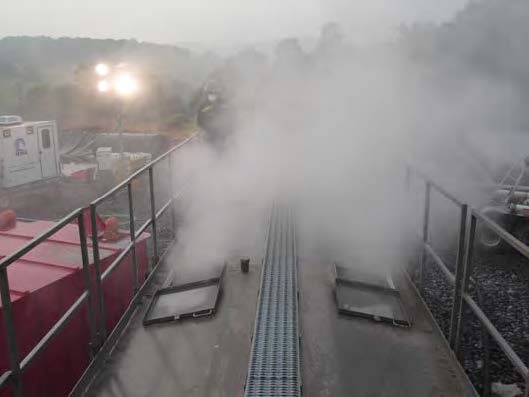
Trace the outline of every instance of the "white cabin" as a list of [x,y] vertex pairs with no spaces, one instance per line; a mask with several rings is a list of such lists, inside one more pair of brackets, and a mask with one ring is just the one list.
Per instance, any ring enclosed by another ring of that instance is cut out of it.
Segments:
[[56,121],[47,121],[25,122],[18,116],[0,116],[0,187],[9,188],[60,176],[59,149]]

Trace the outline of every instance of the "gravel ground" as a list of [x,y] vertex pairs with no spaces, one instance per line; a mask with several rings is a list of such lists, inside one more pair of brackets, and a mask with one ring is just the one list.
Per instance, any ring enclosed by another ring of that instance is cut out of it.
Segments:
[[[476,282],[477,288],[473,287],[471,292],[475,300],[479,299],[481,308],[525,363],[529,363],[529,261],[515,252],[507,252],[500,254],[490,254],[475,252],[473,261],[474,267],[472,276]],[[466,309],[462,341],[462,350],[464,367],[479,393],[483,393],[483,383],[485,355],[483,345],[487,343],[479,323],[470,310]],[[429,262],[424,273],[424,282],[423,295],[445,335],[448,335],[453,290],[433,262]],[[488,338],[490,349],[490,378],[492,383],[517,384],[523,391],[523,380],[494,342]],[[452,270],[455,257],[452,250],[444,250],[443,258]]]

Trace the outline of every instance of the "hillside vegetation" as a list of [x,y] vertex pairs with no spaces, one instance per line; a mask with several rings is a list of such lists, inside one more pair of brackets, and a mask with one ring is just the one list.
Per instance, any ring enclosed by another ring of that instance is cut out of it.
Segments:
[[[303,49],[296,38],[286,38],[278,42],[273,59],[257,51],[247,48],[230,58],[222,60],[211,53],[199,54],[175,46],[144,43],[133,40],[104,40],[84,38],[12,37],[0,38],[0,114],[20,114],[26,119],[57,119],[62,129],[112,130],[116,124],[117,102],[96,92],[93,68],[97,62],[104,61],[112,63],[128,62],[141,72],[142,94],[128,105],[125,130],[171,131],[188,126],[196,116],[197,94],[209,76],[227,75],[228,86],[240,76],[250,81],[256,69],[260,73],[252,78],[257,81],[277,60],[278,55],[294,58],[301,68],[327,56],[341,56],[349,62],[364,59],[374,52],[397,53],[408,65],[410,61],[421,70],[434,91],[443,93],[447,103],[472,81],[482,91],[482,97],[489,105],[497,102],[499,111],[484,116],[482,125],[496,129],[529,130],[529,114],[526,110],[529,98],[529,4],[526,0],[483,0],[471,3],[448,22],[441,25],[417,25],[401,27],[399,37],[386,45],[360,49],[346,43],[354,42],[354,38],[346,38],[338,45],[334,46],[321,37],[315,49]],[[320,51],[327,46],[332,52]],[[477,118],[482,116],[476,108]]]

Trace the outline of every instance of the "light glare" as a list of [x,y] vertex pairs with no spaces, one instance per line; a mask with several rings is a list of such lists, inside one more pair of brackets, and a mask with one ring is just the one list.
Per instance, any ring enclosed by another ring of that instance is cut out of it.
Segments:
[[137,92],[139,87],[136,78],[129,73],[120,73],[115,79],[113,85],[114,89],[118,95],[126,97],[130,96]]
[[109,73],[110,69],[108,65],[103,63],[100,63],[96,65],[95,70],[96,74],[102,77],[107,76]]
[[104,93],[108,92],[110,89],[110,85],[108,81],[104,80],[100,81],[99,80],[97,87],[98,91]]

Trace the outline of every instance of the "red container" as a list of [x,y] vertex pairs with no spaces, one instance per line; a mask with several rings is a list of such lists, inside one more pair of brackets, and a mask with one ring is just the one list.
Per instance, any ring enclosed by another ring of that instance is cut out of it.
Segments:
[[[77,225],[68,225],[7,268],[20,358],[24,358],[84,291],[85,285]],[[33,361],[23,375],[25,396],[66,396],[89,363],[89,349],[90,333],[86,303],[56,336],[40,356]],[[130,253],[106,280],[103,287],[107,330],[112,330],[127,307],[133,295],[133,274]],[[30,223],[18,222],[15,228],[0,233],[0,256],[6,256],[14,252],[36,236],[53,226],[53,222],[40,221]],[[99,248],[102,272],[107,268],[129,242],[129,234],[117,242],[99,242]],[[140,285],[147,270],[148,263],[146,241],[150,234],[145,233],[137,241],[136,250]],[[9,368],[8,353],[2,314],[0,317],[0,375]],[[4,387],[0,392],[0,396],[11,396],[10,387]],[[92,249],[89,245],[90,270],[93,281]]]

